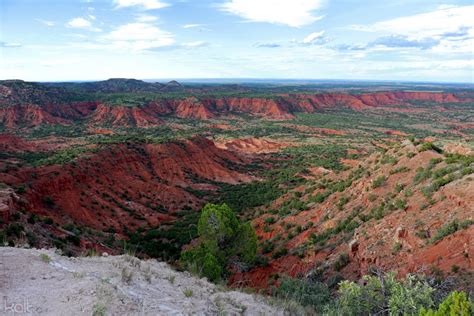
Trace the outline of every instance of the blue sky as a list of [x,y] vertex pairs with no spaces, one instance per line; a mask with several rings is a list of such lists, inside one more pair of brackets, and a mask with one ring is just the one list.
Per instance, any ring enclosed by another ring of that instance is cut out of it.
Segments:
[[38,0],[0,0],[0,79],[14,78],[42,81],[75,80],[98,80],[113,77],[130,77],[143,79],[176,78],[282,78],[307,79],[348,79],[474,82],[474,6],[472,1],[398,0],[385,1],[331,0]]

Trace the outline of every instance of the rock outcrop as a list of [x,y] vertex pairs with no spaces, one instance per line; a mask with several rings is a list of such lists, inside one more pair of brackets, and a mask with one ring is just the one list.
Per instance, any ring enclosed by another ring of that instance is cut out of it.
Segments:
[[12,188],[11,188],[5,187],[7,188],[0,188],[0,219],[3,224],[8,224],[10,216],[16,209],[15,208],[16,203],[19,201],[19,197],[16,194]]

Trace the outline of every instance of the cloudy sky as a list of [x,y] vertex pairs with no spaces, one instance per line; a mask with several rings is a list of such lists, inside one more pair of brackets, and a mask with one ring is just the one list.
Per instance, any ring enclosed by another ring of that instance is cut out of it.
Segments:
[[0,79],[14,78],[43,81],[72,80],[94,80],[115,77],[130,77],[143,79],[176,78],[283,78],[308,79],[355,79],[463,82],[474,82],[474,6],[472,1],[402,0],[190,0],[0,0]]

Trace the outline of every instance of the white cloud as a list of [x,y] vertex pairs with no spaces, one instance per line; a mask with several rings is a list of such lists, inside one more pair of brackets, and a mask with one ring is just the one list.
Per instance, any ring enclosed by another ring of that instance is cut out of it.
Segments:
[[93,15],[88,15],[89,19],[90,19],[95,21],[96,19],[97,18]]
[[357,30],[375,32],[386,32],[408,36],[409,39],[420,39],[430,37],[440,38],[447,33],[457,32],[464,28],[474,29],[474,5],[469,6],[440,6],[437,10],[426,13],[397,18],[380,22],[370,25],[352,25],[351,28]]
[[137,6],[141,7],[146,10],[159,9],[169,6],[169,4],[162,2],[159,0],[114,0],[115,3],[117,8],[119,8]]
[[186,24],[182,26],[184,29],[197,28],[203,26],[203,24]]
[[136,21],[141,22],[152,22],[158,20],[158,18],[154,16],[150,15],[142,14],[137,16]]
[[314,32],[306,36],[303,40],[293,39],[289,41],[284,41],[262,42],[258,42],[253,46],[260,48],[270,48],[293,47],[299,47],[319,45],[322,46],[331,40],[325,36],[325,30],[317,32]]
[[208,45],[208,43],[203,41],[195,41],[191,42],[187,42],[180,45],[187,48],[192,48],[203,47]]
[[303,43],[306,44],[310,44],[315,42],[318,40],[322,39],[324,35],[325,31],[322,31],[318,32],[314,32],[310,34],[303,39]]
[[370,32],[374,32],[391,35],[380,37],[367,45],[373,50],[377,49],[396,50],[402,52],[406,52],[411,49],[423,49],[442,54],[453,55],[468,54],[472,54],[474,50],[474,11],[474,5],[464,6],[441,5],[434,11],[382,21],[369,25],[353,25],[349,28],[356,30]]
[[173,34],[148,23],[136,22],[138,23],[131,23],[120,26],[102,38],[109,42],[114,47],[133,50],[137,51],[157,48],[169,46],[173,45],[175,42]]
[[7,48],[14,48],[21,47],[22,45],[18,43],[6,42],[1,42],[0,40],[0,47]]
[[90,21],[84,18],[80,17],[77,17],[72,19],[66,23],[66,26],[70,28],[85,29],[91,31],[97,31],[95,32],[101,31],[101,29],[94,27]]
[[314,16],[313,11],[321,8],[324,0],[231,0],[220,6],[222,10],[239,16],[249,21],[256,22],[264,22],[276,24],[282,24],[294,27],[298,27],[310,24],[322,18],[322,16]]
[[37,18],[34,20],[36,21],[50,27],[55,25],[55,23],[53,21],[45,20]]
[[73,28],[88,28],[92,27],[92,26],[91,22],[83,18],[79,17],[78,18],[74,18],[67,23],[67,26]]

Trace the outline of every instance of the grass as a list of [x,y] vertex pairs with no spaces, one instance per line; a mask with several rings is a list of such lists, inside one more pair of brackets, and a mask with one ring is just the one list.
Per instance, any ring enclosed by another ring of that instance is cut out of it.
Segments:
[[175,275],[171,275],[167,277],[167,280],[172,284],[176,283],[175,282],[176,275],[175,277]]
[[183,295],[184,293],[185,297],[189,297],[188,298],[193,296],[193,291],[190,289],[185,289],[183,292]]
[[93,306],[92,315],[95,316],[105,316],[107,312],[107,307],[105,305],[98,303]]
[[49,255],[42,253],[44,254],[40,254],[40,258],[43,262],[48,263],[52,262],[51,261],[51,259]]
[[133,272],[127,268],[125,267],[123,267],[121,271],[121,278],[122,282],[123,282],[127,284],[131,284],[131,283],[133,279]]

